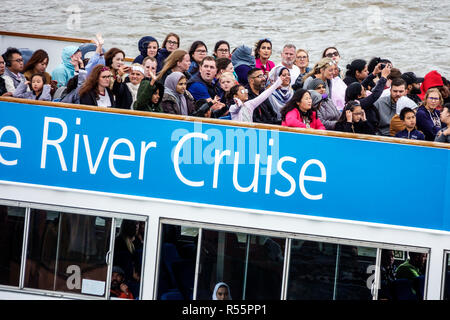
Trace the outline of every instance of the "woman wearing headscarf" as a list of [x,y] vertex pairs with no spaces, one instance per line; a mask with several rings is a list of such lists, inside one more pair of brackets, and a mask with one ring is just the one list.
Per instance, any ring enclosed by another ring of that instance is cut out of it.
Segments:
[[159,47],[158,41],[153,37],[151,36],[145,36],[140,39],[138,43],[138,48],[140,52],[140,55],[135,58],[133,62],[134,63],[144,64],[143,63],[143,61],[147,56],[156,57]]
[[274,79],[270,79],[273,84],[278,78],[281,78],[281,86],[275,90],[269,98],[269,100],[274,110],[277,114],[277,119],[281,121],[281,115],[280,111],[293,96],[294,92],[290,84],[291,82],[290,74],[289,69],[283,66],[278,66],[274,74]]
[[256,66],[255,58],[252,54],[252,50],[249,46],[242,45],[238,47],[233,52],[231,60],[234,67],[235,73],[237,74],[239,83],[243,85],[248,85],[248,80],[247,75],[250,70]]
[[[321,79],[315,77],[308,85],[307,90],[313,90],[319,94],[322,98],[318,105],[316,106],[317,114],[319,118],[327,130],[335,130],[335,125],[341,114],[332,100],[328,96],[326,92],[326,86],[325,82]],[[314,108],[314,102],[313,105]]]
[[174,72],[167,76],[164,85],[164,94],[162,102],[162,106],[163,112],[168,113],[182,115],[190,115],[195,112],[194,98],[192,96],[186,89],[187,81],[186,77],[183,73],[179,72]]
[[212,300],[232,300],[231,293],[229,286],[225,283],[224,282],[220,282],[216,284],[212,295]]

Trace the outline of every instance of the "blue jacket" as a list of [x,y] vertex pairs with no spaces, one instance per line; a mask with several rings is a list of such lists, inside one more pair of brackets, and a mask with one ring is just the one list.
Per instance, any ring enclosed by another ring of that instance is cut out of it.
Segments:
[[405,129],[396,134],[395,137],[400,138],[416,140],[425,140],[425,137],[423,133],[415,129],[411,130],[413,131],[407,131],[409,130]]
[[[426,141],[434,141],[436,135],[441,128],[441,126],[436,124],[439,123],[440,125],[440,113],[437,109],[432,112],[428,111],[424,106],[420,106],[417,110],[416,117],[417,128],[424,133]],[[432,116],[436,120],[433,122]]]
[[62,63],[52,71],[52,80],[56,80],[58,82],[57,85],[58,87],[67,85],[68,80],[74,76],[75,70],[74,66],[70,63],[72,55],[80,49],[75,46],[68,46],[63,49],[62,54]]

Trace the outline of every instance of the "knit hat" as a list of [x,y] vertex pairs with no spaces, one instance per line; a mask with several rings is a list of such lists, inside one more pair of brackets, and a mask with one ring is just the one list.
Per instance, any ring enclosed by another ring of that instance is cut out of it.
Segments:
[[313,80],[309,82],[306,89],[311,90],[315,90],[318,86],[322,84],[322,85],[326,86],[325,82],[319,78],[314,78]]
[[421,86],[420,85],[421,94],[418,95],[421,100],[424,100],[425,95],[428,89],[432,87],[435,87],[444,86],[441,74],[439,73],[435,70],[434,70],[425,75],[425,76]]

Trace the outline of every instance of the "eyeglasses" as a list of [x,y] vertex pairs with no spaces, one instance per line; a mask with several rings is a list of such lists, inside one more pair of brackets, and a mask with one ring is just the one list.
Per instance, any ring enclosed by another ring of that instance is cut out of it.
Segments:
[[335,57],[339,56],[339,54],[336,50],[335,52],[326,54],[326,57],[331,58],[334,56]]
[[195,54],[196,53],[206,54],[207,52],[207,50],[203,50],[199,49],[201,50],[195,50]]
[[21,63],[25,61],[21,58],[19,58],[14,60],[10,60],[8,61],[13,61],[19,63]]
[[178,45],[178,42],[176,41],[169,40],[168,39],[167,44],[172,45]]
[[248,93],[248,89],[242,89],[239,91],[243,94]]
[[432,97],[428,97],[429,100],[438,101],[440,100],[440,98]]
[[296,58],[300,60],[305,60],[309,57],[305,56],[297,56]]
[[219,52],[226,53],[230,51],[227,49],[220,49],[216,50]]
[[109,76],[101,76],[102,79],[113,78],[113,76],[111,75],[107,75]]
[[261,74],[257,76],[253,76],[250,78],[264,78],[264,74]]

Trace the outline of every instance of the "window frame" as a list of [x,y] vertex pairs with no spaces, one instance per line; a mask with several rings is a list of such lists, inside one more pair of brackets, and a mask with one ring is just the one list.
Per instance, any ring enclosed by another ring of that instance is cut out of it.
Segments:
[[[19,282],[19,286],[0,285],[0,290],[28,294],[34,294],[57,298],[62,298],[88,300],[104,300],[115,299],[110,297],[110,289],[112,273],[112,262],[114,252],[115,236],[115,225],[117,219],[126,219],[145,222],[146,226],[144,242],[140,283],[140,297],[142,296],[144,284],[144,279],[143,275],[145,267],[146,245],[149,227],[149,216],[145,215],[131,214],[102,210],[84,209],[86,208],[64,206],[20,201],[15,201],[0,199],[0,206],[8,206],[21,208],[25,208],[24,231],[24,235],[22,241],[22,251]],[[105,261],[108,267],[106,276],[105,291],[104,296],[98,296],[86,294],[31,288],[24,287],[27,255],[27,251],[29,242],[29,237],[31,214],[32,209],[55,211],[61,213],[84,215],[111,219],[110,242],[109,251],[106,256]]]

